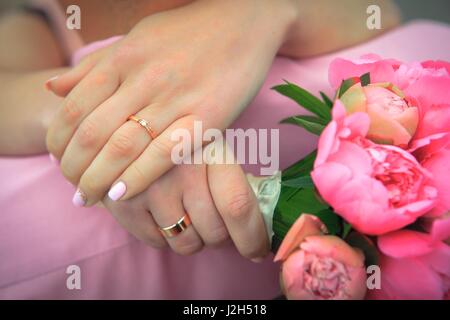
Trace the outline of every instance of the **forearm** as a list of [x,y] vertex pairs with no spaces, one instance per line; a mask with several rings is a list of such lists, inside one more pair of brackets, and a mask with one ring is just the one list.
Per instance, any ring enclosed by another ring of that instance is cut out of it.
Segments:
[[[294,0],[298,9],[297,20],[292,24],[285,41],[279,50],[279,54],[297,58],[307,57],[334,51],[360,43],[378,35],[398,25],[400,21],[400,14],[396,5],[390,0],[343,0],[339,1],[333,0]],[[366,24],[367,19],[369,16],[366,11],[369,5],[379,5],[381,12],[381,29],[369,30]]]
[[48,125],[53,114],[56,109],[61,103],[62,99],[44,89],[44,83],[49,78],[64,71],[64,69],[54,69],[45,71],[31,72],[0,72],[0,155],[22,155],[42,153],[46,151],[45,138]]
[[[253,42],[247,42],[239,45],[252,46],[259,46],[266,49],[266,54],[271,54],[274,47],[275,53],[296,58],[302,58],[334,51],[360,43],[376,36],[398,25],[400,21],[400,15],[397,6],[390,0],[278,0],[199,0],[187,6],[204,13],[203,16],[221,17],[214,22],[218,25],[227,24],[231,34],[237,26],[241,33],[251,33]],[[370,30],[366,24],[368,16],[366,10],[369,5],[379,5],[381,12],[381,29]],[[216,28],[213,24],[205,33],[214,32]]]
[[12,11],[1,16],[0,23],[0,43],[8,45],[0,46],[0,155],[23,155],[41,153],[46,151],[45,143],[46,129],[53,112],[62,100],[50,92],[44,89],[44,84],[47,79],[66,70],[65,68],[60,68],[64,63],[64,58],[57,41],[47,23],[38,16],[20,11]]
[[264,48],[265,52],[260,53],[266,55],[275,55],[282,44],[286,42],[295,23],[298,21],[301,8],[298,0],[198,0],[187,6],[197,11],[206,19],[211,16],[214,20],[210,27],[203,30],[206,36],[210,33],[215,37],[219,36],[225,38],[229,35],[221,34],[217,34],[217,30],[223,30],[224,25],[229,30],[228,34],[234,34],[238,40],[242,40],[242,43],[235,43],[230,40],[230,45],[246,47],[251,46],[260,48]]

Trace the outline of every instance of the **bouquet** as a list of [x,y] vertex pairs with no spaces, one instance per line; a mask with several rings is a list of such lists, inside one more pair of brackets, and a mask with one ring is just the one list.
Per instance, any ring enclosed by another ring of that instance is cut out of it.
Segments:
[[322,92],[318,98],[295,84],[287,82],[272,89],[292,99],[312,114],[289,117],[281,122],[297,125],[320,137],[317,149],[284,171],[267,178],[249,176],[249,181],[257,195],[271,239],[276,261],[281,263],[280,281],[283,293],[289,299],[450,299],[450,62],[432,61],[405,63],[372,55],[366,55],[357,60],[335,59],[329,67],[329,81],[336,93],[333,100]]

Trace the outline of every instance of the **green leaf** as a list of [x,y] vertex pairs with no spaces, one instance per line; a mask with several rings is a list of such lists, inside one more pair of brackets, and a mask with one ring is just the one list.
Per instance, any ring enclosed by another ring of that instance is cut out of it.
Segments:
[[310,176],[309,175],[307,176],[302,176],[295,178],[287,180],[281,182],[282,185],[290,187],[299,188],[314,188],[314,184]]
[[355,77],[354,77],[342,81],[342,82],[337,92],[337,97],[339,98],[351,87],[355,84],[359,82],[359,78]]
[[302,159],[298,161],[286,169],[282,171],[282,179],[285,180],[291,179],[296,177],[308,175],[312,171],[317,154],[317,150],[312,151],[312,152]]
[[302,115],[297,115],[299,116],[295,116],[287,118],[282,120],[281,123],[288,123],[293,124],[299,126],[316,135],[320,135],[327,124],[328,120],[321,119],[314,116]]
[[361,86],[366,86],[371,83],[370,74],[369,72],[364,74],[360,77]]
[[281,239],[283,239],[285,235],[301,213],[306,213],[315,214],[321,211],[329,208],[327,204],[323,202],[313,189],[303,188],[293,188],[285,186],[282,186],[280,197],[274,212],[273,225],[274,233]]
[[[340,218],[334,211],[329,208],[327,208],[313,213],[309,212],[305,212],[305,213],[313,215],[317,217],[324,223],[328,230],[328,234],[333,235],[339,235],[341,231]],[[281,244],[281,243],[292,225],[302,214],[298,214],[293,216],[292,223],[287,227],[287,219],[282,221],[278,220],[274,220],[274,235],[272,238],[272,247],[271,249],[273,253],[276,253]]]
[[341,224],[341,220],[339,216],[332,210],[329,208],[322,210],[314,214],[316,216],[325,224],[328,230],[329,234],[333,235],[337,235],[340,234],[342,229]]
[[[272,238],[272,252],[276,253],[280,245],[293,223],[299,218],[302,213],[298,213],[291,216],[287,216],[285,215],[276,219],[274,216],[274,221],[273,225],[274,235]],[[325,225],[330,235],[339,235],[341,232],[341,220],[339,216],[329,208],[324,209],[313,212],[303,212],[305,213],[317,216]],[[283,218],[284,220],[279,219]]]
[[371,239],[364,235],[358,232],[352,231],[344,240],[350,245],[357,248],[361,249],[364,254],[365,258],[365,263],[366,267],[372,265],[379,265],[379,254],[375,245]]
[[370,77],[370,73],[366,73],[358,77],[354,77],[343,80],[337,92],[337,97],[339,98],[351,87],[357,83],[361,83],[361,86],[367,86],[371,81]]
[[320,94],[322,98],[322,99],[327,106],[331,109],[333,106],[333,102],[326,94],[321,91],[320,90]]
[[343,225],[342,230],[343,230],[342,233],[342,238],[345,239],[349,233],[352,229],[352,228],[351,224],[348,223],[344,220],[342,220]]
[[289,98],[293,100],[303,107],[307,110],[315,114],[323,119],[330,120],[331,116],[328,106],[319,99],[304,89],[296,85],[286,81],[286,84],[278,85],[272,88],[272,89]]

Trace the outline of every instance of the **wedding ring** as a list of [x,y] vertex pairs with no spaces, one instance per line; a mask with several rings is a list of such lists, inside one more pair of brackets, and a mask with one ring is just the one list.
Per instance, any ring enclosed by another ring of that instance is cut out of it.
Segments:
[[144,119],[138,117],[134,115],[132,115],[128,117],[128,120],[131,120],[137,123],[141,126],[148,132],[152,139],[154,139],[156,138],[156,134],[154,130],[151,127],[148,121]]
[[190,224],[191,226],[191,221],[188,215],[189,214],[186,214],[181,218],[174,224],[170,226],[166,227],[159,228],[160,231],[164,237],[169,238],[177,236],[179,234],[186,229]]

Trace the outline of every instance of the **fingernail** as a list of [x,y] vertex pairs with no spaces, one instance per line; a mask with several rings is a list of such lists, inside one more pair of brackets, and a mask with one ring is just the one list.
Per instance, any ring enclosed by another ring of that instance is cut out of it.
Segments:
[[85,194],[79,189],[78,188],[76,192],[74,195],[72,200],[73,204],[77,207],[81,207],[85,206],[85,205],[87,201]]
[[126,190],[126,186],[124,182],[121,181],[117,183],[109,190],[108,195],[111,200],[116,201],[118,200],[125,194]]
[[51,90],[51,82],[57,79],[58,77],[59,76],[55,76],[49,79],[45,82],[45,87],[47,90]]
[[257,263],[261,263],[264,259],[265,258],[257,257],[259,258],[255,258],[251,259],[252,262]]
[[49,157],[51,162],[55,164],[59,164],[59,162],[57,158],[52,154],[50,152]]

